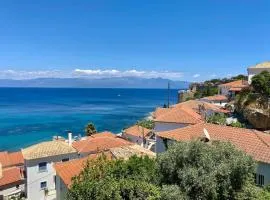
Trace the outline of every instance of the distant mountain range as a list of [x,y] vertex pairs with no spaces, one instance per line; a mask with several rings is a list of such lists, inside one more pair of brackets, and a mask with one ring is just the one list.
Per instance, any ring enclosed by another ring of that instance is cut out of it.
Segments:
[[188,88],[190,82],[180,81],[172,81],[167,79],[159,78],[151,78],[151,79],[132,77],[123,77],[119,78],[105,78],[97,79],[75,78],[42,78],[22,80],[0,79],[0,87],[26,87],[61,88],[167,88],[169,81],[171,88],[176,89],[183,89]]

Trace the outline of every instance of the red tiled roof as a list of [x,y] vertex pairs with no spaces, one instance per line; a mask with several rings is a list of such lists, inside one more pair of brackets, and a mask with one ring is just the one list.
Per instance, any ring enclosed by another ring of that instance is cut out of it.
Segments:
[[183,102],[175,105],[178,107],[185,107],[191,109],[198,114],[200,111],[199,112],[199,107],[202,106],[207,110],[211,110],[215,112],[220,112],[225,113],[229,112],[223,109],[219,106],[206,102],[198,100],[190,100],[185,102]]
[[118,136],[108,131],[105,131],[103,132],[91,135],[91,137],[95,138],[100,137],[116,137]]
[[12,167],[10,168],[2,169],[2,177],[0,177],[0,187],[10,184],[14,183],[18,183],[18,182],[23,180],[22,173],[21,174],[21,169],[18,167]]
[[84,140],[76,141],[72,143],[72,145],[79,153],[83,152],[84,153],[88,153],[100,151],[108,150],[109,148],[125,146],[126,145],[131,145],[132,143],[128,141],[118,137],[98,137],[92,138],[94,137],[89,137]]
[[197,139],[203,136],[203,129],[205,128],[208,132],[211,140],[215,140],[226,141],[230,142],[240,149],[244,151],[255,159],[255,160],[267,163],[270,163],[270,135],[265,133],[250,129],[238,128],[213,124],[205,123],[198,124],[182,128],[175,129],[170,131],[164,131],[157,134],[161,137],[171,139],[179,141],[189,141],[193,139]]
[[[201,122],[201,116],[193,111],[186,108],[174,107],[170,108],[166,108],[169,109],[163,114],[161,114],[157,117],[154,120],[158,122],[178,123],[189,124],[195,124]],[[169,110],[171,111],[168,111]]]
[[124,133],[138,137],[142,137],[142,133],[144,133],[145,138],[146,137],[150,135],[151,131],[151,130],[138,125],[134,125],[134,126],[128,128],[124,130]]
[[[92,154],[87,157],[79,159],[71,160],[71,161],[55,163],[54,166],[55,169],[57,174],[63,181],[68,187],[70,187],[72,182],[72,178],[78,175],[82,171],[84,166],[88,160],[96,158],[100,155],[103,155],[99,153],[100,154]],[[113,158],[112,157],[112,154],[109,152],[105,152],[104,155],[109,159]]]
[[241,80],[237,80],[235,81],[234,81],[227,83],[219,85],[220,86],[235,87],[239,87],[240,88],[244,87],[248,87],[248,85],[247,81]]
[[229,99],[225,96],[223,95],[215,95],[213,96],[208,96],[201,99],[203,99],[211,101],[225,101]]
[[240,91],[244,88],[242,87],[243,88],[236,87],[232,87],[234,88],[230,88],[229,91]]
[[0,163],[2,163],[2,166],[3,168],[7,167],[23,165],[24,163],[23,155],[22,155],[21,151],[17,152],[9,153],[5,151],[4,152],[0,152]]

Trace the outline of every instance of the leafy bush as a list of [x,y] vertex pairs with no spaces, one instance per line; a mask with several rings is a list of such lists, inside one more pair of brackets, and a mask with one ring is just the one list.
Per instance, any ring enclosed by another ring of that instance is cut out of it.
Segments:
[[138,125],[151,130],[154,128],[154,121],[152,120],[143,119],[143,120],[137,122],[137,126]]
[[[179,142],[169,148],[168,151],[158,156],[157,160],[160,177],[160,183],[163,185],[171,185],[165,189],[172,195],[179,193],[185,194],[190,199],[237,199],[237,195],[243,194],[247,194],[246,187],[248,186],[249,190],[255,187],[253,181],[253,173],[255,169],[255,163],[252,159],[244,153],[238,150],[232,145],[228,143],[215,142],[211,145],[198,141],[188,142],[190,143]],[[245,198],[247,199],[251,199],[252,195]]]

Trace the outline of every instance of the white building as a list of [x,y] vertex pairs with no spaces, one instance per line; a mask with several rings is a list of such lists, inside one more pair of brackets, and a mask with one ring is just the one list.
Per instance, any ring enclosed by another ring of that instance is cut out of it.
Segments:
[[255,159],[258,163],[256,174],[256,183],[261,186],[270,185],[270,135],[263,132],[257,131],[250,129],[238,128],[226,126],[212,124],[206,123],[201,123],[194,125],[190,126],[173,130],[161,132],[157,134],[156,139],[157,144],[156,153],[160,153],[166,151],[169,146],[176,141],[189,141],[198,139],[203,140],[206,136],[203,129],[207,130],[208,134],[207,138],[211,141],[227,141],[233,143],[238,149],[242,150]]
[[227,96],[230,100],[230,98],[234,98],[236,94],[237,94],[243,89],[249,87],[248,82],[244,80],[235,80],[237,81],[233,81],[228,83],[222,84],[218,86],[219,90],[219,94],[222,95]]
[[[155,137],[153,131],[151,130],[138,125],[134,125],[122,131],[122,137],[132,142],[142,146],[148,149],[148,148],[151,149],[155,144]],[[154,149],[153,150],[154,152]]]
[[260,63],[254,66],[248,67],[247,72],[248,70],[248,82],[250,85],[252,81],[252,77],[257,74],[261,73],[262,71],[266,71],[270,72],[270,63],[269,61],[267,62]]
[[53,140],[55,141],[44,142],[34,145],[22,150],[23,156],[25,161],[26,183],[25,185],[26,189],[26,195],[28,200],[43,200],[46,198],[47,200],[54,199],[56,195],[55,184],[55,170],[52,165],[56,162],[65,162],[78,157],[77,151],[71,146],[71,141],[69,144],[63,141]]

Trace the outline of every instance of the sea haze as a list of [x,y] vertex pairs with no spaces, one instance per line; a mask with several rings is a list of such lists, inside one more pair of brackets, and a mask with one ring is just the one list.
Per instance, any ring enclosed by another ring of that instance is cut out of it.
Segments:
[[[0,88],[0,151],[7,150],[14,151],[45,140],[49,140],[55,135],[67,136],[65,131],[71,130],[74,135],[84,134],[84,126],[91,121],[96,125],[98,131],[110,130],[116,133],[120,132],[122,128],[127,127],[133,124],[138,120],[147,116],[154,110],[156,106],[162,106],[167,100],[167,89],[112,89],[68,88]],[[171,103],[176,103],[177,99],[177,90],[173,89],[170,92],[170,99]]]
[[167,79],[159,78],[152,78],[146,79],[148,78],[130,77],[112,77],[110,78],[100,78],[96,79],[84,78],[40,78],[34,79],[18,80],[0,79],[0,87],[34,87],[57,88],[159,88],[163,89],[167,87],[168,82],[170,82],[172,88],[188,88],[189,83],[185,81],[172,81]]

